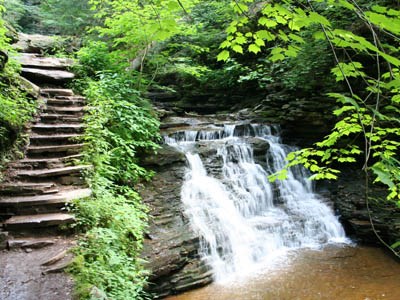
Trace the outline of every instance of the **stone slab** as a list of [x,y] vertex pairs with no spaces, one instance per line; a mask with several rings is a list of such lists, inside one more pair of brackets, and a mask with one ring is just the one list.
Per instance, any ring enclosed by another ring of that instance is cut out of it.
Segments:
[[15,216],[9,219],[4,222],[4,226],[8,229],[13,229],[24,228],[28,229],[36,227],[40,227],[53,226],[72,223],[75,219],[73,215],[61,213],[54,213],[50,214],[27,215],[21,216]]
[[73,73],[61,70],[49,70],[33,68],[22,68],[21,72],[22,76],[27,78],[29,80],[37,84],[44,83],[54,83],[61,84],[69,81],[73,79],[75,76]]
[[21,53],[14,57],[23,67],[33,68],[56,69],[60,69],[64,70],[70,67],[74,64],[74,60],[67,58],[44,57],[37,54],[29,53]]

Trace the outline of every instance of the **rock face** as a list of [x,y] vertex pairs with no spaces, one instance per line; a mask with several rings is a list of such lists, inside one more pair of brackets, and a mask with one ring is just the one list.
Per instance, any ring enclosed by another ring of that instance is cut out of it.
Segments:
[[[185,208],[181,200],[181,189],[185,178],[186,168],[186,159],[183,153],[171,146],[163,145],[158,154],[145,157],[142,161],[147,168],[157,171],[151,182],[144,184],[141,190],[142,198],[150,208],[150,226],[145,242],[144,257],[148,262],[147,268],[151,271],[149,290],[157,297],[180,293],[184,291],[208,284],[213,280],[212,270],[201,260],[199,252],[200,244],[199,236],[192,230],[185,212]],[[188,133],[200,130],[197,134],[199,138],[206,138],[207,133],[212,137],[223,129],[222,124],[231,116],[225,116],[225,121],[219,120],[220,116],[206,116],[193,118],[194,117],[168,117],[165,121],[162,132],[166,135],[172,134],[176,139],[185,134],[184,129],[189,130]],[[202,159],[207,172],[217,178],[221,176],[223,162],[218,155],[219,144],[200,141],[193,146],[195,152],[199,154]],[[269,147],[269,142],[250,135],[247,139],[249,143],[253,145],[255,159],[265,162],[265,154]],[[239,135],[249,131],[252,127],[248,125],[237,125],[233,132]],[[212,119],[216,123],[211,123]]]
[[377,233],[384,241],[390,245],[400,240],[400,209],[396,207],[395,203],[391,203],[386,200],[387,191],[385,187],[370,183],[368,188],[370,213],[368,210],[367,203],[365,199],[365,177],[362,171],[348,169],[344,169],[341,178],[336,182],[332,182],[325,187],[330,193],[330,199],[334,201],[335,205],[348,234],[356,240],[363,243],[372,244],[380,244],[371,224],[370,217],[371,215],[372,223]]
[[150,183],[145,184],[141,190],[141,194],[145,203],[150,207],[150,225],[144,246],[144,257],[148,262],[147,267],[151,272],[148,290],[158,298],[171,294],[175,294],[207,284],[212,281],[212,274],[199,258],[199,238],[191,229],[187,219],[183,213],[183,209],[180,197],[181,188],[185,172],[185,156],[170,146],[164,146],[159,152],[159,156],[152,156],[145,159],[145,166],[156,171],[156,175]]
[[50,54],[54,54],[54,52],[60,49],[70,52],[77,47],[79,43],[75,41],[70,38],[66,38],[54,36],[48,36],[37,34],[32,34],[18,33],[17,42],[13,44],[13,48],[20,52],[27,53],[32,53],[41,54],[45,53]]
[[[180,195],[185,173],[185,157],[174,148],[164,145],[157,155],[147,157],[143,160],[147,167],[156,171],[156,175],[151,182],[144,185],[141,194],[151,210],[151,223],[145,244],[144,256],[148,262],[148,267],[151,271],[149,290],[157,297],[173,294],[204,285],[212,281],[212,273],[199,258],[199,238],[191,229],[180,199]],[[349,235],[357,241],[368,243],[378,243],[377,239],[369,221],[369,215],[364,198],[365,192],[363,174],[349,169],[345,169],[341,181],[320,183],[316,184],[319,191],[335,208]],[[370,206],[375,229],[386,242],[393,243],[400,240],[400,210],[389,204],[380,204],[371,200]],[[221,116],[206,115],[200,118],[191,118],[190,114],[180,117],[166,113],[162,125],[162,129],[165,134],[175,133],[177,138],[190,128],[206,126],[211,127],[217,130],[222,123]],[[201,156],[208,173],[217,176],[220,172],[221,162],[214,158],[217,150],[205,143],[197,142],[195,151]],[[261,164],[265,164],[265,153],[269,146],[268,142],[249,135],[248,142],[253,145],[255,160]],[[245,109],[237,115],[225,115],[225,120],[232,120],[245,119],[263,121],[264,117]],[[307,134],[297,137],[296,144],[301,145],[307,145],[313,133],[311,125]],[[385,197],[385,188],[374,186],[370,193],[371,197],[381,199]],[[295,125],[300,119],[286,120],[286,142],[294,132],[289,129],[289,124]],[[316,117],[314,127],[316,127],[316,136],[322,133],[321,126],[317,126],[321,120]],[[238,133],[248,129],[247,125],[239,126],[235,129]],[[298,127],[299,132],[306,132],[304,128]],[[312,102],[307,104],[311,110]],[[272,126],[274,131],[279,128]],[[288,110],[293,109],[290,104]]]
[[195,112],[201,114],[214,114],[218,112],[228,113],[235,111],[239,111],[237,117],[241,119],[256,122],[274,124],[279,124],[282,130],[281,136],[286,144],[295,145],[302,147],[308,147],[313,143],[327,134],[335,120],[331,112],[335,106],[334,99],[317,97],[304,99],[300,98],[289,98],[287,94],[279,90],[279,87],[273,87],[268,95],[232,95],[226,96],[207,93],[187,97],[178,93],[164,92],[158,91],[150,92],[148,96],[156,106],[166,110],[170,110],[179,115],[190,112]]

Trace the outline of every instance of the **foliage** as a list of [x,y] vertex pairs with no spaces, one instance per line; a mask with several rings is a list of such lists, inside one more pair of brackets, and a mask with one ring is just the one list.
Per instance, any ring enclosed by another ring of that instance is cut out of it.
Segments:
[[[399,101],[398,96],[400,85],[398,69],[400,61],[397,57],[399,49],[392,44],[398,45],[400,31],[397,25],[400,21],[400,11],[381,6],[361,7],[352,1],[315,1],[317,5],[295,1],[280,3],[272,1],[264,5],[260,10],[260,15],[257,21],[260,29],[255,32],[247,32],[243,29],[250,19],[245,13],[249,11],[250,0],[235,3],[240,14],[237,20],[233,21],[227,29],[228,37],[221,45],[222,50],[218,58],[226,61],[230,55],[229,48],[234,52],[242,52],[246,49],[250,52],[257,53],[275,41],[280,41],[269,53],[269,59],[274,62],[297,56],[306,43],[301,34],[305,29],[319,27],[314,33],[314,39],[326,41],[331,45],[337,65],[331,70],[338,82],[344,81],[350,93],[330,93],[329,95],[340,103],[339,109],[334,112],[340,119],[336,124],[331,134],[313,148],[301,150],[289,156],[290,166],[300,163],[316,174],[311,178],[318,179],[335,179],[339,171],[331,166],[337,163],[354,163],[357,155],[364,154],[364,168],[373,170],[376,180],[387,185],[389,189],[388,199],[396,199],[400,202],[400,175],[398,167],[398,151],[400,144],[397,140],[399,135],[398,124]],[[371,37],[366,37],[339,26],[327,18],[332,10],[347,10],[358,17],[368,29]],[[355,55],[359,57],[367,56],[378,68],[377,72],[368,74],[364,71],[365,67],[363,63],[354,60]],[[352,84],[353,78],[362,82],[364,89],[357,95]],[[364,142],[363,149],[359,148],[357,137],[361,135]],[[380,36],[388,35],[392,43],[385,43]],[[339,59],[339,51],[343,51],[344,57]]]
[[182,18],[182,10],[188,13],[197,0],[184,0],[180,1],[172,0],[140,1],[131,1],[123,0],[119,1],[101,0],[91,0],[90,2],[96,11],[96,17],[102,21],[102,26],[98,26],[94,29],[103,37],[111,39],[112,43],[110,46],[124,53],[123,57],[129,61],[133,60],[137,56],[153,42],[161,42],[190,28],[178,20]]
[[[19,85],[20,81],[18,74],[19,70],[19,66],[14,60],[10,59],[3,70],[0,70],[0,149],[2,160],[7,153],[22,131],[25,124],[32,118],[33,114],[36,110],[36,102],[27,96],[25,91],[22,90]],[[11,51],[11,49],[6,36],[6,30],[4,22],[0,15],[0,50],[6,51]],[[0,1],[0,12],[5,8],[2,5],[2,1]]]
[[36,30],[39,22],[39,6],[31,1],[17,0],[5,0],[5,6],[6,10],[4,16],[5,21],[15,28],[22,31],[27,32],[31,32]]
[[77,54],[80,64],[79,68],[75,68],[75,73],[81,77],[95,77],[98,71],[103,70],[112,70],[114,65],[110,55],[109,50],[107,43],[100,41],[96,41],[90,40],[86,42],[85,46],[80,49]]
[[[304,48],[309,45],[303,33],[312,31],[315,41],[321,41],[330,46],[336,64],[331,71],[337,81],[347,88],[347,92],[341,91],[327,94],[338,102],[338,108],[333,113],[339,118],[331,133],[313,147],[300,150],[289,154],[287,166],[280,172],[271,176],[271,180],[286,178],[287,168],[301,164],[314,173],[310,179],[336,179],[340,172],[337,166],[344,163],[356,163],[362,155],[367,187],[371,172],[375,175],[375,184],[380,183],[386,185],[388,190],[387,200],[394,201],[400,206],[400,166],[399,149],[400,75],[399,70],[400,12],[397,8],[361,1],[334,0],[302,1],[271,1],[259,7],[256,19],[258,29],[249,31],[247,25],[253,18],[249,16],[254,0],[234,1],[238,16],[227,28],[227,39],[219,46],[223,49],[218,56],[219,60],[227,61],[232,52],[242,53],[248,51],[257,54],[268,47],[268,58],[273,62],[282,62],[298,57]],[[337,22],[337,12],[353,15],[353,24]],[[372,227],[381,242],[390,247],[376,232],[370,215]],[[365,199],[369,211],[369,196],[367,188]],[[393,254],[400,255],[395,249],[399,245],[395,243],[392,247]],[[354,24],[358,24],[360,29],[356,30]]]
[[85,28],[96,24],[93,16],[94,12],[90,8],[88,1],[76,0],[71,0],[67,1],[61,0],[32,1],[28,0],[6,0],[5,5],[6,11],[4,17],[9,24],[20,31],[27,33],[36,33],[51,34],[72,35],[79,36],[85,32]]
[[151,173],[138,165],[138,153],[145,151],[153,151],[158,148],[157,144],[159,123],[154,117],[148,104],[133,87],[136,78],[130,74],[101,72],[95,79],[84,78],[88,83],[84,92],[88,99],[90,109],[85,117],[87,127],[84,139],[86,145],[84,154],[86,162],[94,165],[94,170],[88,177],[94,195],[89,199],[79,200],[73,208],[78,218],[77,225],[87,232],[76,250],[77,258],[71,270],[77,282],[77,291],[81,299],[89,299],[95,294],[102,294],[111,299],[146,299],[143,287],[146,281],[146,275],[139,257],[147,221],[146,207],[141,203],[141,199],[134,189],[137,180],[150,178]]
[[112,187],[108,186],[109,182],[97,175],[91,187],[95,193],[91,198],[78,201],[74,210],[77,214],[78,225],[87,230],[85,238],[81,240],[76,251],[77,256],[70,272],[74,274],[77,285],[76,289],[81,299],[90,299],[95,290],[100,291],[112,299],[142,299],[144,295],[143,288],[146,278],[146,274],[138,258],[142,245],[142,233],[146,224],[146,213],[138,195],[127,187],[125,194],[117,194]]
[[39,9],[40,9],[40,14],[41,26],[47,33],[50,32],[54,34],[73,35],[79,35],[85,32],[85,28],[95,25],[95,20],[93,17],[94,11],[90,9],[90,5],[87,0],[71,0],[67,1],[59,0],[47,0],[45,1],[41,1]]
[[146,171],[137,165],[137,155],[138,151],[149,150],[156,150],[158,146],[155,142],[158,132],[159,123],[151,113],[149,105],[145,100],[140,98],[139,94],[133,87],[133,80],[127,76],[125,77],[121,74],[108,74],[104,73],[99,75],[99,81],[92,81],[86,91],[86,95],[91,100],[90,104],[91,108],[86,117],[86,122],[88,126],[85,139],[89,146],[86,151],[95,164],[96,170],[98,174],[116,183],[125,183],[136,182],[139,177],[147,177]]

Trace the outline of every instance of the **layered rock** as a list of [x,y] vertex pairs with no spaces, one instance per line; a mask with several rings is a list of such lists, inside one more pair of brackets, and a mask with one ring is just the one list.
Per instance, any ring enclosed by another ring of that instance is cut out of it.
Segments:
[[376,184],[369,182],[367,194],[369,199],[367,204],[366,197],[366,184],[364,172],[351,169],[344,169],[338,181],[331,182],[323,187],[329,191],[328,195],[334,202],[343,224],[344,224],[348,234],[357,241],[369,244],[381,244],[377,235],[390,245],[400,240],[400,210],[395,203],[386,200],[387,190],[385,186]]
[[66,51],[70,53],[79,46],[79,41],[78,41],[71,37],[67,37],[51,36],[36,34],[27,34],[19,32],[17,37],[14,40],[17,42],[12,45],[14,49],[20,52],[27,53],[45,54],[44,53],[50,54],[54,54],[57,50],[61,50]]
[[23,77],[37,85],[49,84],[62,85],[72,80],[75,76],[74,74],[66,70],[68,68],[72,66],[74,62],[72,60],[64,58],[56,58],[44,57],[40,55],[36,54],[28,53],[23,53],[16,56],[15,59],[21,63],[22,67],[21,73]]
[[[201,258],[199,253],[200,245],[199,236],[193,231],[185,214],[185,208],[181,200],[181,189],[185,178],[186,168],[186,159],[183,153],[172,147],[164,144],[157,154],[148,156],[142,160],[145,166],[157,172],[152,181],[143,185],[140,192],[143,199],[150,209],[150,226],[145,242],[144,257],[148,262],[147,267],[151,272],[148,290],[158,297],[180,293],[184,291],[208,284],[213,280],[213,273]],[[223,132],[225,122],[234,119],[234,115],[216,116],[202,116],[168,117],[162,126],[164,135],[171,135],[178,139],[185,134],[186,129],[188,134],[197,132],[196,140],[210,138]],[[223,140],[210,143],[204,140],[196,142],[193,149],[202,159],[207,172],[218,179],[222,174],[223,162],[217,153],[221,143],[227,143]],[[247,140],[254,148],[254,156],[257,161],[265,163],[266,153],[269,148],[269,143],[262,139],[252,136],[250,132]],[[251,131],[252,127],[248,124],[235,126],[233,133],[238,135]]]
[[143,199],[150,209],[150,226],[146,236],[143,256],[148,262],[147,267],[151,272],[148,289],[156,298],[177,293],[210,283],[213,275],[200,259],[198,251],[199,247],[199,237],[190,229],[189,221],[184,214],[184,209],[180,199],[181,188],[184,178],[186,161],[184,155],[172,147],[164,145],[158,154],[145,159],[145,165],[151,169],[155,170],[156,174],[153,179],[142,187],[140,192]]
[[73,59],[66,58],[44,57],[38,54],[32,53],[20,53],[15,57],[21,64],[23,66],[27,68],[53,69],[65,69],[72,66],[74,63]]
[[37,84],[46,83],[50,83],[54,84],[65,83],[72,80],[75,76],[73,73],[67,71],[59,70],[48,70],[33,68],[22,68],[21,72],[24,77]]

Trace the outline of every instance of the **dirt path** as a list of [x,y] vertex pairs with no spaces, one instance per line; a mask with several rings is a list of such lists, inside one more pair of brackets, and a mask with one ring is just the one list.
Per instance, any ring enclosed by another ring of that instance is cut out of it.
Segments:
[[[10,244],[14,249],[0,251],[0,299],[5,300],[73,300],[73,280],[62,270],[70,259],[70,255],[64,252],[75,244],[72,237],[51,237],[47,238],[34,239],[17,239],[12,242],[16,244]],[[46,266],[42,265],[53,258],[61,258],[50,265]]]

